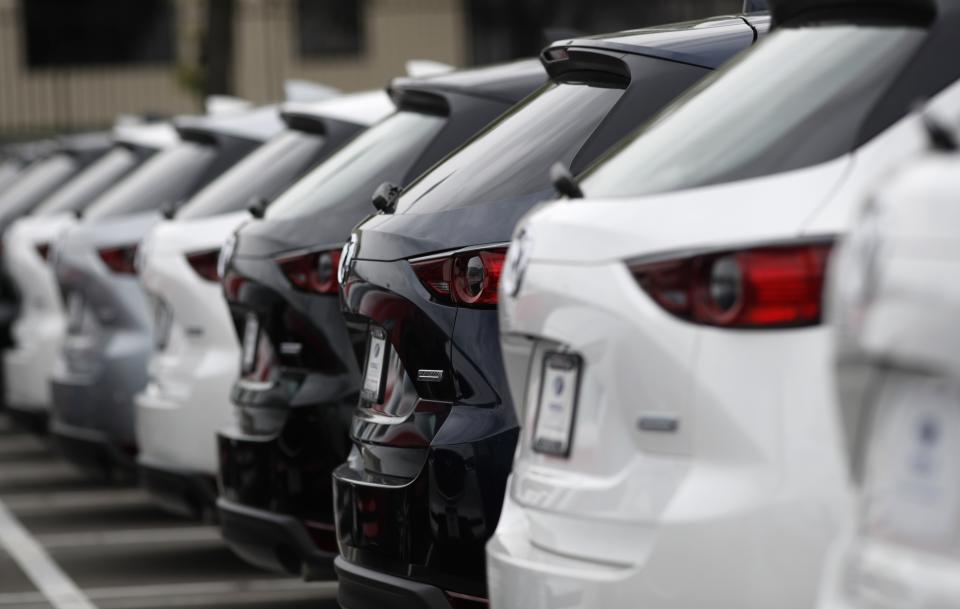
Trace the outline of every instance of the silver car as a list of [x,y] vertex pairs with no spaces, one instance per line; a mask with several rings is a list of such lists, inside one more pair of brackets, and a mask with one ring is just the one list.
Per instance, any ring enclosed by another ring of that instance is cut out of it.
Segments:
[[66,457],[75,464],[99,473],[122,474],[133,469],[136,450],[133,416],[133,397],[147,382],[146,364],[153,344],[153,320],[135,270],[138,245],[151,227],[269,138],[285,127],[274,106],[240,114],[181,118],[174,122],[181,141],[154,157],[87,208],[83,221],[68,231],[54,244],[53,268],[67,309],[67,333],[51,381],[53,407],[50,426],[54,439]]

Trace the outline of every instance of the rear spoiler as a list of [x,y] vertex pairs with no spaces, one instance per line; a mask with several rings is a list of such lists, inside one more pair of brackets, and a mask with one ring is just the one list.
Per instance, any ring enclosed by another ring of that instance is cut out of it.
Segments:
[[629,68],[622,58],[623,53],[576,46],[576,41],[572,41],[572,46],[553,46],[546,49],[541,53],[541,61],[545,69],[551,78],[562,78],[566,74],[582,74],[587,72],[602,76],[613,84],[624,86],[629,83],[631,76]]

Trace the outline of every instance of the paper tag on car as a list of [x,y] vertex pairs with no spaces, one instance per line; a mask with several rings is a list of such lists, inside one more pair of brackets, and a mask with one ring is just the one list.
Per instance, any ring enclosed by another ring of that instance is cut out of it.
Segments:
[[256,364],[259,336],[259,321],[256,315],[248,312],[245,318],[242,357],[242,369],[244,373],[248,373],[252,371]]
[[385,377],[385,367],[387,347],[386,331],[378,327],[374,327],[370,329],[362,393],[362,398],[376,403],[381,401]]
[[954,545],[960,532],[960,388],[947,383],[931,380],[896,384],[895,388],[887,386],[881,394],[875,426],[870,439],[864,498],[866,511],[863,519],[868,533],[931,548]]
[[536,420],[534,427],[533,449],[538,452],[561,456],[569,456],[573,428],[575,420],[581,360],[578,356],[570,354],[552,353],[546,355],[543,366],[542,381]]

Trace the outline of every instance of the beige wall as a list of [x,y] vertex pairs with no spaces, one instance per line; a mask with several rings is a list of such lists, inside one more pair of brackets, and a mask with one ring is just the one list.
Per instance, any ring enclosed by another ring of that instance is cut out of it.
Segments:
[[[413,58],[432,59],[458,65],[465,64],[466,40],[463,0],[366,0],[365,44],[360,56],[325,59],[302,59],[297,52],[294,0],[237,0],[234,33],[234,86],[238,95],[259,102],[275,101],[282,96],[282,82],[288,78],[315,80],[349,91],[384,86],[391,77],[403,72],[404,61]],[[116,114],[148,112],[171,114],[198,111],[200,100],[178,82],[176,66],[92,67],[30,70],[26,66],[17,0],[0,0],[0,137],[15,137],[29,134],[109,126]],[[203,26],[204,0],[176,0],[179,63],[191,63],[195,59]]]
[[[59,69],[28,69],[24,55],[24,43],[16,0],[0,0],[0,135],[56,130],[70,130],[87,127],[108,125],[116,114],[149,111],[172,113],[195,111],[198,106],[196,99],[178,85],[173,67],[75,67]],[[197,29],[201,6],[196,0],[177,0],[178,33]],[[179,53],[185,54],[191,51],[185,37],[181,36]]]
[[282,94],[282,83],[285,78],[314,80],[349,91],[384,86],[392,76],[403,73],[405,61],[409,59],[431,59],[459,66],[465,64],[466,46],[465,18],[461,0],[366,0],[365,31],[365,45],[359,56],[326,59],[302,58],[298,56],[295,26],[295,3],[291,0],[239,0],[235,32],[235,87],[238,95],[259,102],[271,100]]

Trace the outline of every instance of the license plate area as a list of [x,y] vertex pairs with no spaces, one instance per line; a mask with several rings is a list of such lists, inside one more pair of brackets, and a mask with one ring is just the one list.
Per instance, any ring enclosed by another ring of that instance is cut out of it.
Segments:
[[375,403],[382,402],[386,383],[386,363],[388,359],[389,344],[386,332],[383,328],[372,325],[369,329],[365,359],[363,384],[361,391],[362,399]]
[[582,361],[579,355],[567,353],[549,352],[544,356],[536,418],[533,433],[533,451],[540,453],[562,457],[569,457],[577,408]]
[[67,329],[70,334],[80,334],[83,328],[84,308],[84,299],[82,294],[75,291],[70,291],[67,297]]
[[245,317],[242,349],[241,362],[241,368],[244,375],[252,373],[256,367],[260,336],[260,326],[258,317],[253,313],[247,313]]
[[938,379],[906,379],[897,374],[884,383],[878,398],[874,421],[868,441],[862,524],[866,534],[935,552],[953,552],[960,544],[960,386]]
[[154,340],[156,350],[162,351],[168,346],[173,323],[173,313],[170,307],[161,299],[157,298],[154,302]]

